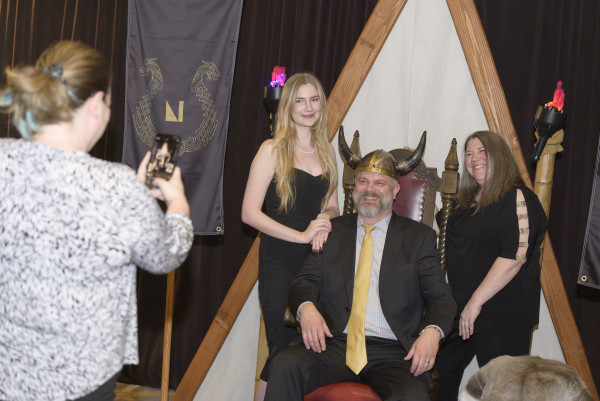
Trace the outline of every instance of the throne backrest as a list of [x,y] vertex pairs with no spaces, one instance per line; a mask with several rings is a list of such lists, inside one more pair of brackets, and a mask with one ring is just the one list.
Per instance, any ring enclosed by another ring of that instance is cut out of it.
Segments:
[[[433,223],[435,207],[436,194],[441,185],[441,180],[437,173],[437,169],[428,167],[421,160],[416,168],[406,175],[400,176],[398,180],[401,189],[393,203],[393,209],[396,214],[410,218],[433,227]],[[390,152],[396,159],[406,157],[412,153],[409,149],[397,149]]]

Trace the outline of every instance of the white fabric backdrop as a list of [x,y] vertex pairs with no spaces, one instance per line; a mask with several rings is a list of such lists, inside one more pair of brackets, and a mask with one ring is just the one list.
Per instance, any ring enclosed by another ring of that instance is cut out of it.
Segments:
[[[349,145],[356,129],[360,131],[360,147],[363,155],[379,148],[390,150],[405,146],[416,147],[423,131],[427,130],[427,144],[424,160],[427,165],[438,169],[440,175],[453,137],[458,140],[460,161],[465,137],[474,131],[488,128],[449,10],[444,0],[409,0],[346,117],[343,124]],[[258,299],[255,288],[196,397],[195,400],[232,400],[247,401],[253,398],[259,311]],[[544,298],[541,294],[540,324],[533,337],[532,354],[565,362]],[[478,367],[474,359],[465,372],[461,389]],[[338,155],[338,170],[341,176],[344,167]],[[340,205],[343,205],[343,189],[339,186]],[[337,149],[337,135],[332,142]]]

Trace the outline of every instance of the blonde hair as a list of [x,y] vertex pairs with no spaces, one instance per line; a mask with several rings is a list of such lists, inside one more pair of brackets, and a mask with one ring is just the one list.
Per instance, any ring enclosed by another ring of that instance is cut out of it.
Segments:
[[325,93],[321,84],[314,75],[307,73],[298,73],[289,78],[284,86],[278,108],[278,116],[273,145],[273,154],[275,158],[275,168],[276,192],[281,201],[278,212],[287,211],[295,204],[295,194],[293,188],[293,182],[295,178],[294,163],[294,154],[297,143],[296,129],[292,119],[292,109],[300,86],[307,84],[313,84],[317,90],[322,106],[319,119],[311,129],[313,143],[323,171],[322,179],[329,179],[329,187],[321,205],[322,210],[326,208],[327,203],[337,186],[337,167],[333,156],[330,151],[330,146],[327,136],[327,109]]
[[60,41],[52,45],[43,52],[34,66],[26,66],[14,68],[6,68],[7,85],[0,93],[0,106],[7,108],[6,112],[11,114],[15,125],[23,137],[31,140],[39,130],[42,125],[70,121],[74,111],[79,107],[91,96],[99,91],[108,92],[111,80],[111,74],[110,69],[103,55],[93,48],[80,42],[68,41]]
[[463,152],[466,152],[467,146],[471,140],[476,138],[480,140],[485,150],[487,166],[485,184],[482,188],[468,172],[465,165],[463,165],[463,171],[460,178],[460,184],[458,192],[458,206],[465,209],[476,206],[475,213],[484,208],[496,202],[509,190],[516,186],[524,184],[517,165],[508,146],[502,137],[496,133],[491,131],[477,131],[470,135],[465,141]]

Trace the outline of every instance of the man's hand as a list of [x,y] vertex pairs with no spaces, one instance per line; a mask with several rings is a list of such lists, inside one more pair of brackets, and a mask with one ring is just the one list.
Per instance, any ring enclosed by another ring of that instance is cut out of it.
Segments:
[[328,328],[328,327],[320,313],[312,303],[305,303],[300,310],[300,324],[302,332],[303,341],[307,349],[311,349],[316,352],[320,353],[326,349],[325,339],[325,335],[330,338],[333,337]]
[[439,345],[441,335],[437,330],[432,327],[428,327],[416,340],[404,360],[410,360],[412,357],[412,362],[410,372],[414,374],[414,376],[418,376],[427,371],[431,370],[434,364]]

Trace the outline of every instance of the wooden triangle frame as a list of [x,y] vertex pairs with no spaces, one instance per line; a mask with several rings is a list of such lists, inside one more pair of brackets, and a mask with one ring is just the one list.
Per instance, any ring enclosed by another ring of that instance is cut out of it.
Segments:
[[[526,183],[531,188],[531,181],[486,37],[473,0],[446,0],[490,130],[500,133],[509,145]],[[330,142],[335,135],[405,5],[407,0],[379,0],[345,65],[328,100],[328,135]],[[251,248],[211,325],[174,395],[173,401],[192,401],[231,329],[258,278],[258,247],[261,236],[258,236]],[[599,400],[598,395],[575,321],[568,300],[549,236],[546,234],[541,277],[541,285],[566,362],[577,370],[595,399]]]

